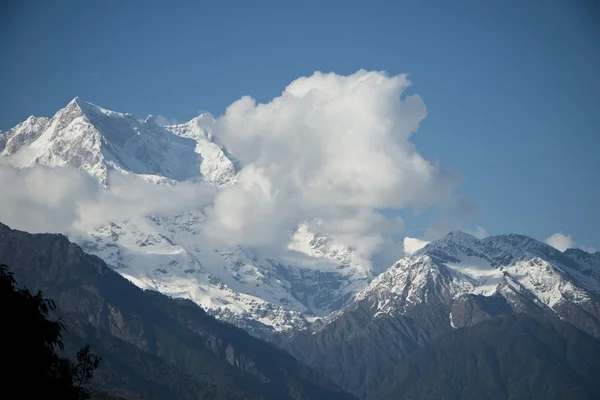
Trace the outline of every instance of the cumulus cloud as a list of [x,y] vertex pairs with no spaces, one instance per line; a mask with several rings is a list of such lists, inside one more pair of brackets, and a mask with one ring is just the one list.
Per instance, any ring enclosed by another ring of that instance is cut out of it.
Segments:
[[545,241],[546,243],[560,251],[564,251],[571,248],[578,248],[586,252],[591,253],[595,253],[596,249],[595,248],[582,245],[577,246],[577,243],[572,239],[571,235],[566,235],[562,233],[555,233],[549,237]]
[[546,243],[560,251],[564,251],[570,248],[573,248],[575,244],[570,235],[565,235],[561,233],[556,233],[548,237],[545,241]]
[[[6,169],[2,171],[6,183],[25,178],[29,183],[21,185],[13,195],[2,193],[3,212],[0,216],[4,221],[20,220],[19,226],[35,231],[43,230],[62,231],[68,227],[121,220],[137,213],[171,213],[199,207],[207,214],[205,231],[226,244],[286,249],[290,232],[305,222],[312,231],[328,233],[337,241],[353,248],[365,258],[377,257],[386,261],[403,254],[403,248],[415,248],[417,242],[394,242],[404,230],[404,222],[392,211],[409,208],[421,210],[434,206],[442,210],[444,216],[454,215],[461,221],[475,214],[478,207],[453,192],[460,182],[458,175],[444,171],[420,155],[411,139],[428,112],[419,95],[404,95],[411,84],[406,74],[391,76],[383,72],[360,71],[347,76],[319,73],[293,81],[279,96],[263,105],[248,96],[231,103],[224,115],[209,120],[211,137],[226,148],[239,166],[236,184],[216,190],[202,183],[182,182],[173,187],[149,184],[138,178],[116,175],[110,177],[110,191],[98,190],[89,177],[71,170],[66,174],[35,168],[28,172]],[[35,217],[31,208],[15,200],[23,197],[36,204],[46,217]],[[163,125],[175,122],[159,115],[155,120]],[[10,216],[6,209],[12,207],[20,212]]]
[[295,80],[276,98],[265,104],[258,104],[251,97],[243,97],[228,107],[225,114],[217,119],[213,132],[243,166],[238,177],[238,184],[222,190],[216,197],[210,220],[212,231],[222,239],[230,238],[234,242],[244,244],[272,243],[303,221],[319,221],[320,228],[348,244],[362,247],[365,255],[385,242],[385,235],[403,231],[402,219],[385,217],[377,210],[432,206],[446,201],[459,182],[456,176],[442,171],[419,155],[410,138],[426,115],[425,105],[419,95],[403,96],[410,83],[406,75],[390,76],[382,72],[361,71],[348,76],[318,73]]
[[405,237],[403,241],[404,248],[404,252],[407,254],[411,254],[424,247],[431,242],[427,241],[421,239],[409,237]]

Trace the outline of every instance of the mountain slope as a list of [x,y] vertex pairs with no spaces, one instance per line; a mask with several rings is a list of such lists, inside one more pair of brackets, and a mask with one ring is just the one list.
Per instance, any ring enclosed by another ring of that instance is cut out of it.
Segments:
[[[254,249],[213,243],[205,227],[206,209],[199,205],[185,212],[135,215],[122,220],[96,221],[101,215],[95,215],[93,225],[78,224],[76,228],[63,232],[87,252],[99,256],[110,266],[140,287],[156,290],[171,296],[191,299],[217,318],[233,323],[260,337],[269,337],[273,332],[303,329],[314,319],[323,317],[347,304],[374,277],[370,267],[349,248],[336,243],[326,235],[308,231],[304,224],[290,234],[289,251],[282,255],[262,254]],[[215,121],[208,115],[201,115],[186,123],[164,127],[158,126],[151,116],[141,123],[131,115],[108,110],[76,98],[50,119],[32,117],[8,132],[0,134],[0,161],[17,166],[49,165],[53,167],[66,165],[77,168],[93,176],[105,190],[111,190],[110,172],[138,176],[152,183],[169,185],[164,192],[183,182],[206,181],[218,191],[234,184],[240,166],[219,143],[212,131]]]
[[198,398],[351,399],[327,380],[300,364],[292,357],[232,326],[219,322],[188,300],[175,300],[155,292],[141,290],[113,271],[97,257],[88,255],[61,235],[41,234],[33,235],[11,229],[0,224],[0,259],[11,267],[19,284],[38,290],[56,301],[61,318],[68,327],[67,348],[77,348],[83,342],[90,342],[94,348],[105,360],[98,374],[99,383],[110,388],[126,390],[160,398],[187,399]]
[[24,146],[28,146],[39,138],[49,123],[49,118],[30,116],[30,117],[7,132],[0,132],[0,151],[3,155],[10,156]]
[[[163,182],[181,181],[202,175],[201,170],[211,170],[204,179],[215,184],[231,181],[235,172],[219,147],[212,148],[211,158],[207,158],[209,165],[205,165],[200,149],[205,148],[194,139],[180,136],[156,124],[151,116],[141,123],[131,115],[107,110],[75,97],[65,108],[60,110],[49,120],[32,117],[5,134],[6,145],[2,153],[11,163],[22,166],[40,164],[53,166],[62,165],[69,165],[87,172],[96,178],[104,185],[108,185],[108,172],[112,170],[139,175],[152,181]],[[213,166],[213,158],[223,158],[221,165]]]
[[521,313],[532,315],[545,315],[565,320],[594,336],[600,337],[600,293],[598,289],[600,265],[595,255],[586,256],[571,252],[562,253],[544,244],[521,235],[507,235],[492,237],[481,240],[461,232],[452,232],[445,237],[402,259],[374,279],[367,288],[357,294],[356,300],[339,312],[328,317],[326,323],[295,334],[289,340],[283,339],[279,342],[298,358],[320,370],[348,391],[363,397],[377,388],[389,373],[414,349],[459,327],[470,326],[502,314]]
[[[359,290],[367,285],[372,276],[370,270],[362,269],[360,260],[353,259],[349,250],[341,251],[340,246],[315,240],[315,236],[301,228],[294,237],[294,244],[303,248],[276,259],[262,255],[250,248],[225,247],[202,234],[205,217],[201,211],[171,216],[133,217],[123,222],[100,225],[88,233],[73,233],[70,238],[80,244],[85,251],[100,257],[121,274],[141,287],[156,290],[172,296],[191,299],[215,316],[244,328],[260,337],[269,336],[271,332],[304,329],[315,316],[324,316],[344,305]],[[305,254],[310,251],[318,254]]]
[[551,317],[533,317],[522,314],[514,314],[493,318],[472,327],[463,328],[445,335],[423,348],[417,350],[404,361],[378,391],[367,398],[380,400],[413,399],[545,399],[600,399],[600,382],[597,378],[597,373],[600,369],[600,342],[571,325]]
[[195,151],[202,157],[200,171],[207,181],[212,182],[220,186],[224,186],[235,183],[236,168],[236,164],[226,152],[225,148],[216,143],[211,131],[211,126],[215,121],[207,115],[203,114],[186,123],[182,124],[168,126],[165,128],[181,137],[193,139],[196,143]]

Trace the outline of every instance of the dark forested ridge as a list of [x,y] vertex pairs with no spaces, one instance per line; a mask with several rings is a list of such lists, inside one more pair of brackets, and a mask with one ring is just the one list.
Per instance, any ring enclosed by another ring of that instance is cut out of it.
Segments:
[[57,315],[66,326],[68,331],[64,334],[65,351],[70,352],[88,342],[103,360],[94,377],[97,398],[217,399],[353,399],[332,383],[284,352],[253,337],[241,330],[216,320],[190,301],[172,299],[155,292],[141,290],[113,271],[99,258],[88,255],[62,235],[46,234],[31,234],[13,230],[0,223],[0,259],[11,268],[19,285],[42,291],[45,297],[54,299],[57,305]]
[[496,317],[471,327],[463,328],[442,336],[425,347],[417,350],[401,364],[380,389],[367,398],[375,400],[426,399],[505,399],[560,400],[567,399],[590,400],[600,398],[600,341],[560,319],[543,316],[528,316],[521,313]]

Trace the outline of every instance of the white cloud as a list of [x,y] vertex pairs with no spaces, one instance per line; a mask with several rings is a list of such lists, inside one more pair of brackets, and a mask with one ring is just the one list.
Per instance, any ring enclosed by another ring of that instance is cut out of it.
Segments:
[[576,242],[572,239],[571,235],[566,235],[562,233],[556,233],[545,239],[545,242],[560,251],[564,251],[570,248],[578,248],[586,252],[591,253],[596,253],[596,248],[582,245],[578,246]]
[[163,126],[174,125],[178,123],[177,119],[175,118],[168,118],[162,115],[158,115],[154,118],[154,122],[158,125]]
[[134,215],[142,215],[155,214],[169,216],[188,211],[201,210],[213,201],[216,191],[213,187],[200,182],[196,183],[189,181],[178,183],[177,185],[157,184],[150,183],[134,175],[125,176],[120,173],[112,171],[109,175],[110,188],[99,192],[93,199],[80,201],[80,207],[79,218],[75,227],[83,228],[110,221],[122,221]]
[[34,232],[55,232],[66,233],[73,229],[84,229],[102,223],[113,221],[122,221],[135,215],[159,214],[168,215],[199,209],[212,202],[216,191],[212,187],[199,183],[184,182],[175,186],[157,185],[145,181],[135,176],[125,176],[115,172],[110,174],[109,179],[111,183],[110,190],[101,190],[97,181],[87,174],[71,167],[56,167],[52,168],[39,165],[32,168],[17,168],[0,163],[0,205],[0,221],[13,228]]
[[36,233],[41,232],[64,232],[79,219],[80,207],[82,202],[91,201],[100,191],[97,182],[90,176],[74,169],[68,168],[53,168],[41,166],[34,168],[16,168],[0,164],[0,206],[0,221],[14,228]]
[[243,97],[228,107],[225,114],[216,120],[214,134],[244,166],[238,178],[238,184],[222,190],[216,197],[210,220],[212,232],[222,239],[229,239],[238,244],[270,244],[303,221],[320,221],[320,228],[349,245],[360,246],[365,254],[371,253],[386,241],[386,235],[403,231],[403,224],[400,218],[386,218],[377,211],[382,208],[395,209],[432,206],[447,201],[458,182],[457,177],[443,172],[419,155],[410,138],[426,115],[425,105],[419,96],[402,96],[410,84],[406,75],[389,76],[381,72],[361,71],[348,76],[318,73],[298,79],[291,83],[280,96],[265,104],[257,104],[251,97]]
[[421,239],[409,237],[405,237],[403,241],[404,247],[404,252],[408,254],[411,254],[424,247],[431,242],[427,241]]
[[544,241],[551,246],[562,252],[570,248],[573,248],[575,244],[570,235],[565,235],[561,233],[555,233],[548,238]]
[[[402,254],[402,244],[392,241],[405,229],[402,219],[379,211],[440,206],[447,215],[456,214],[460,220],[470,216],[477,210],[474,205],[453,193],[460,177],[442,170],[421,156],[410,139],[426,115],[426,107],[418,95],[405,96],[404,92],[411,85],[406,75],[390,76],[382,72],[360,71],[348,76],[318,73],[295,80],[276,98],[265,104],[257,104],[251,97],[244,97],[231,104],[223,115],[215,119],[210,131],[242,166],[236,184],[216,191],[201,183],[181,183],[174,187],[156,186],[131,177],[112,175],[110,191],[100,191],[87,176],[74,171],[55,173],[37,166],[29,171],[3,170],[4,187],[20,186],[11,194],[4,191],[0,196],[3,205],[0,219],[29,230],[63,231],[71,226],[80,227],[102,222],[123,220],[137,213],[171,213],[197,207],[207,207],[206,231],[227,244],[285,248],[290,232],[306,221],[313,230],[328,233],[338,242],[354,248],[365,258],[374,256],[387,261]],[[155,118],[159,124],[171,124],[172,120],[159,116]],[[36,215],[29,206],[33,201],[43,215]],[[21,179],[30,179],[33,183],[17,184]],[[27,199],[21,205],[17,198]]]

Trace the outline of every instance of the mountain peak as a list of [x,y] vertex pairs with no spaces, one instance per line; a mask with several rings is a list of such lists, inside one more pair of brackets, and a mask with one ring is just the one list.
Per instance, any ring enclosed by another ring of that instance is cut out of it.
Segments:
[[129,115],[105,109],[97,105],[87,101],[78,96],[70,101],[64,109],[65,110],[73,110],[73,108],[77,108],[81,114],[88,118],[89,121],[93,124],[95,124],[97,118],[104,118],[105,116],[112,117],[128,119],[134,118]]
[[159,126],[152,114],[143,123],[132,115],[104,109],[77,96],[61,109],[57,111],[51,119],[31,117],[0,137],[0,153],[4,156],[10,156],[23,147],[32,147],[26,158],[13,159],[20,165],[44,164],[49,165],[70,165],[87,172],[98,179],[103,186],[107,184],[108,170],[117,170],[142,176],[156,182],[173,180],[180,181],[203,175],[204,180],[216,185],[226,185],[233,182],[236,172],[236,168],[221,145],[211,140],[209,115],[203,115],[191,123],[176,125],[165,128]]
[[529,236],[520,234],[503,234],[501,235],[491,236],[485,239],[487,242],[494,243],[503,243],[514,248],[537,254],[539,253],[548,254],[560,252],[548,244],[539,241]]
[[453,230],[448,233],[443,237],[437,240],[432,242],[432,244],[436,243],[440,244],[447,243],[445,244],[452,243],[458,245],[468,246],[476,244],[480,242],[480,239],[470,234],[460,230]]
[[600,252],[592,252],[577,248],[569,248],[564,251],[563,254],[577,258],[581,259],[582,258],[596,258],[600,261]]
[[66,108],[72,107],[75,106],[81,109],[81,111],[84,111],[84,108],[87,108],[90,103],[88,103],[78,96],[76,96],[67,104]]
[[453,230],[448,233],[445,237],[446,238],[456,240],[462,240],[466,239],[471,240],[479,240],[474,236],[461,230]]

